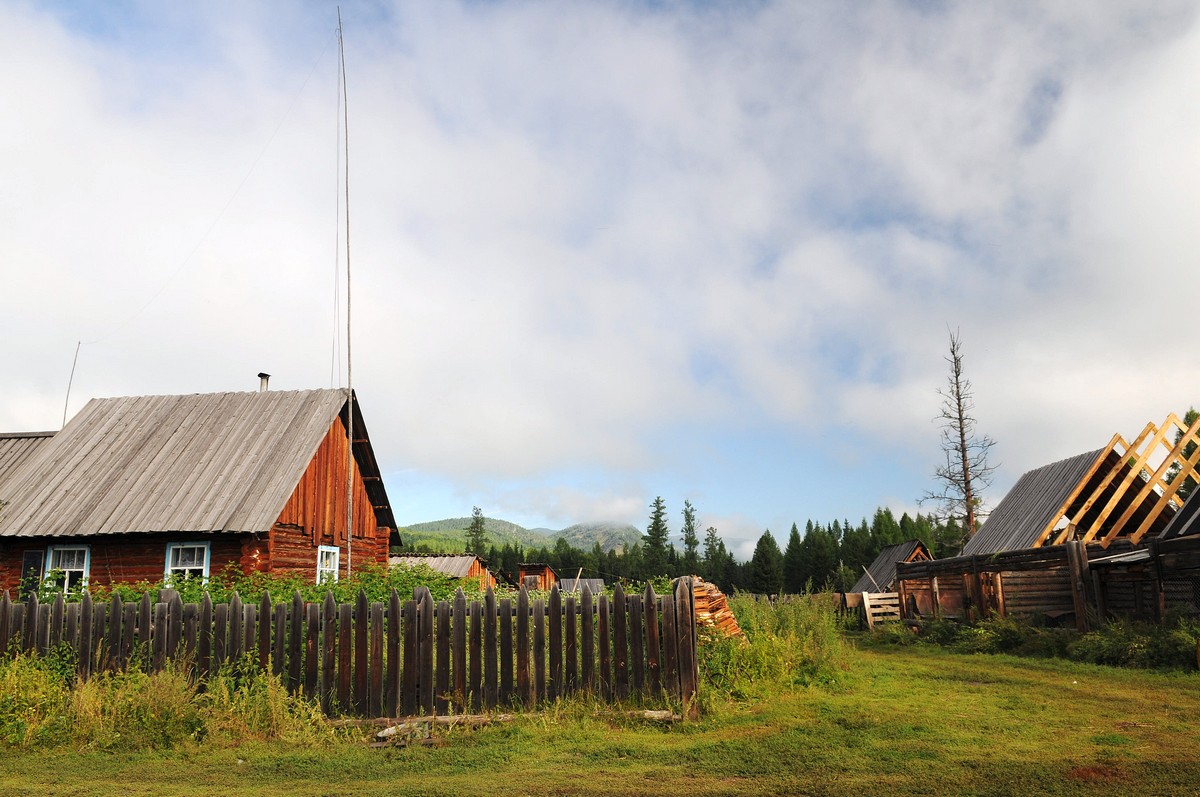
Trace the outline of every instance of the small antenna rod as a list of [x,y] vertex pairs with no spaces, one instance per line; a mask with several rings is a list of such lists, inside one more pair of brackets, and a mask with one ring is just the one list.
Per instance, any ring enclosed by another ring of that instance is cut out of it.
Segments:
[[64,403],[63,417],[60,429],[64,427],[66,422],[70,395],[77,363],[79,353],[82,342],[78,340],[74,356]]
[[347,281],[346,290],[347,392],[347,434],[348,438],[347,459],[347,575],[352,575],[352,540],[354,529],[354,453],[354,398],[352,380],[351,339],[351,280],[350,233],[348,143],[348,100],[346,90],[346,74],[340,4],[337,9],[339,58],[342,86],[343,136],[344,153],[343,158],[344,170],[346,225],[346,269]]

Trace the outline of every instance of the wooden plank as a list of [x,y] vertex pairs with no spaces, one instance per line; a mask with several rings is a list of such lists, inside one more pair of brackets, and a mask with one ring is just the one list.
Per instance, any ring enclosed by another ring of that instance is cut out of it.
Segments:
[[464,591],[460,587],[456,592],[453,604],[453,635],[452,644],[453,702],[456,713],[468,713],[467,696],[467,646],[466,641],[467,603]]
[[336,686],[337,608],[332,592],[328,592],[321,608],[321,677],[320,700],[323,711],[328,715],[333,713]]
[[57,648],[61,644],[63,637],[64,625],[65,603],[63,593],[59,592],[51,607],[48,646],[51,649]]
[[514,637],[512,603],[510,598],[502,598],[499,603],[500,669],[499,698],[502,705],[507,706],[512,702],[513,694],[513,651]]
[[108,652],[108,661],[105,666],[110,669],[121,670],[126,666],[125,651],[123,651],[123,628],[124,608],[122,598],[118,593],[114,592],[110,604],[108,634],[107,638]]
[[321,621],[320,614],[321,606],[316,603],[309,603],[304,606],[305,616],[305,641],[303,695],[310,699],[318,699],[320,695],[319,669],[321,652],[320,641]]
[[288,604],[281,602],[274,605],[272,611],[273,636],[271,654],[271,672],[275,677],[280,678],[285,688],[292,689],[288,656],[288,629],[289,625]]
[[182,610],[182,654],[195,673],[198,666],[198,640],[199,606],[194,603],[187,603]]
[[657,697],[662,690],[658,598],[648,582],[643,598],[645,609],[646,664],[647,685],[650,695]]
[[90,593],[85,591],[81,602],[79,626],[79,648],[80,676],[84,680],[90,677],[93,665],[96,659],[96,653],[94,649],[93,624],[94,606]]
[[532,704],[530,693],[531,682],[530,669],[530,658],[531,654],[530,645],[529,622],[530,605],[528,590],[523,585],[518,594],[515,621],[515,643],[517,660],[516,665],[516,698],[523,706],[528,707]]
[[675,600],[673,592],[661,596],[662,639],[663,653],[663,680],[664,688],[672,697],[678,697],[680,693],[680,684],[678,674],[677,658],[678,654],[678,636],[676,630],[676,621]]
[[245,651],[244,646],[244,635],[245,615],[243,609],[243,604],[238,594],[235,590],[230,597],[227,621],[229,625],[229,635],[228,660],[235,665],[240,664],[240,660]]
[[556,583],[550,593],[548,619],[549,668],[546,695],[546,699],[553,701],[557,699],[562,692],[563,683],[562,614],[562,596]]
[[[80,607],[78,603],[71,603],[66,606],[64,625],[64,643],[77,654],[78,650],[78,620]],[[0,631],[0,656],[6,649],[3,643],[3,633]],[[4,610],[0,607],[0,617],[4,615]],[[79,661],[78,654],[75,661]]]
[[420,662],[418,614],[418,604],[414,599],[404,602],[403,609],[404,651],[401,713],[406,716],[415,716],[418,709],[418,687]]
[[546,700],[546,639],[545,606],[543,599],[539,598],[533,603],[533,684],[531,690],[531,699],[535,705],[539,705]]
[[227,661],[228,625],[229,604],[222,603],[213,606],[213,633],[212,654],[210,666],[210,674],[218,672]]
[[451,640],[450,604],[446,601],[438,601],[436,607],[436,644],[435,715],[445,715],[450,708],[451,658],[450,654]]
[[[580,644],[580,681],[579,688],[584,691],[590,693],[596,689],[595,658],[595,608],[589,587],[585,584],[580,594]],[[603,606],[607,606],[605,596],[601,595],[601,599],[605,601]]]
[[418,607],[420,671],[418,677],[420,692],[420,708],[427,717],[435,714],[434,690],[434,642],[433,638],[434,622],[434,605],[429,591],[425,590]]
[[382,602],[371,602],[370,607],[370,621],[369,679],[367,705],[366,711],[368,716],[376,717],[383,716],[384,702],[384,609]]
[[597,601],[597,640],[599,651],[599,677],[584,684],[588,692],[597,691],[603,699],[608,700],[615,694],[614,689],[611,655],[612,651],[611,612],[610,602],[607,595],[601,594]]
[[183,629],[183,604],[178,592],[172,591],[167,604],[167,626],[166,655],[168,659],[173,660],[179,658]]
[[484,604],[484,682],[483,689],[485,709],[492,709],[497,705],[499,694],[498,660],[497,643],[497,611],[496,599],[493,591],[490,586],[485,593]]
[[681,698],[690,715],[694,715],[697,707],[694,700],[698,687],[698,664],[695,647],[695,614],[693,602],[693,593],[689,578],[677,579],[676,591],[676,620],[679,648],[678,664],[680,674]]
[[337,679],[336,707],[338,711],[345,713],[355,712],[354,677],[353,663],[354,645],[354,606],[347,603],[338,605],[338,616],[337,631],[338,635],[337,656]]
[[369,605],[365,591],[361,587],[353,611],[353,643],[354,647],[353,692],[352,701],[355,715],[366,716],[369,694],[369,658],[370,650]]
[[37,618],[39,611],[39,602],[36,594],[31,594],[24,604],[24,612],[23,617],[24,621],[22,638],[20,650],[24,652],[36,650]]
[[45,654],[48,650],[49,646],[52,604],[42,604],[38,607],[37,620],[36,643],[35,649],[39,655]]
[[643,694],[645,683],[644,634],[642,623],[643,611],[641,595],[631,594],[626,599],[629,619],[628,630],[629,641],[630,683],[631,692],[639,695]]
[[0,655],[7,655],[10,646],[9,642],[12,629],[12,603],[8,590],[3,590],[0,594]]
[[206,591],[203,595],[199,610],[197,648],[198,668],[201,678],[207,678],[211,675],[212,669],[213,640],[214,632],[214,610],[210,594]]
[[167,633],[167,606],[162,603],[155,603],[153,614],[152,647],[152,667],[154,671],[161,671],[165,665]]
[[303,670],[302,665],[304,658],[303,633],[306,608],[300,591],[296,590],[293,595],[288,615],[289,630],[288,643],[288,687],[290,692],[294,694],[301,691]]
[[403,703],[402,698],[403,683],[402,674],[402,634],[403,612],[398,592],[394,587],[389,597],[386,615],[387,631],[386,652],[387,662],[386,666],[385,707],[386,716],[395,717],[400,715]]
[[578,617],[575,596],[572,594],[567,596],[564,609],[565,627],[564,631],[565,641],[565,676],[562,694],[576,691],[578,687],[578,672],[577,661],[578,657],[577,642],[578,635],[577,622]]
[[613,672],[614,696],[622,702],[629,697],[628,634],[628,602],[621,584],[616,584],[612,600],[613,662]]
[[272,634],[274,629],[273,604],[268,590],[264,590],[258,607],[257,616],[257,663],[261,673],[271,672]]
[[469,606],[470,621],[469,632],[469,679],[468,688],[470,704],[473,711],[477,713],[482,710],[483,704],[482,684],[483,680],[482,664],[483,660],[483,608],[478,600],[472,600]]

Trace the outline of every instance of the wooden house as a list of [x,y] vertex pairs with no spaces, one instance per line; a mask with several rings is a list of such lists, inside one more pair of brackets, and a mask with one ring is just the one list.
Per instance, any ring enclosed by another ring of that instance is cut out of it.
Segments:
[[474,554],[414,554],[391,555],[388,560],[389,566],[405,566],[410,567],[425,565],[437,572],[453,578],[470,579],[477,582],[481,590],[497,585],[496,579],[487,566],[487,561]]
[[[92,399],[60,432],[31,435],[0,435],[0,589],[15,589],[24,574],[56,574],[69,587],[117,582],[156,581],[172,576],[207,577],[231,566],[244,573],[298,574],[311,580],[335,579],[367,563],[386,564],[389,539],[396,526],[356,398],[346,390],[262,391],[258,392]],[[353,441],[347,440],[347,415],[353,405]],[[352,520],[347,534],[347,497],[351,494]]]
[[519,563],[518,586],[524,586],[530,590],[549,591],[559,580],[558,575],[550,564],[540,563]]

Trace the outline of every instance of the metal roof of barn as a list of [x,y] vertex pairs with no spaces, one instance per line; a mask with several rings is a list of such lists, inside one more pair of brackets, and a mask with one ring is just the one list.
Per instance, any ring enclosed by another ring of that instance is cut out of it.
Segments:
[[853,593],[890,591],[895,581],[897,563],[910,561],[920,550],[926,559],[930,558],[927,550],[922,542],[915,539],[885,547],[849,591]]
[[463,578],[467,577],[472,566],[477,560],[486,568],[486,563],[474,554],[445,555],[429,554],[404,554],[389,557],[389,566],[398,565],[413,567],[420,565],[425,565],[437,572],[456,578]]
[[992,512],[987,520],[963,548],[962,555],[987,554],[1034,547],[1047,524],[1052,521],[1106,449],[1097,449],[1031,470],[1024,474]]
[[[346,390],[271,391],[93,399],[58,433],[42,443],[0,483],[0,536],[59,536],[161,532],[259,532],[271,529],[331,426],[348,405]],[[396,527],[355,398],[355,456],[380,526]]]
[[605,581],[601,578],[565,578],[558,581],[558,585],[561,591],[565,593],[580,592],[584,586],[587,586],[590,592],[595,595],[605,590]]

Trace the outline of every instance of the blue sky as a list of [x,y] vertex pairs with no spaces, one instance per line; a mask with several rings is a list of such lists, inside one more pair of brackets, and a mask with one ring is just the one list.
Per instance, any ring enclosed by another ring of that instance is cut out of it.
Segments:
[[[937,415],[948,328],[961,330],[981,431],[996,439],[993,505],[1024,470],[1092,448],[1200,402],[1196,371],[1180,341],[1200,239],[1200,35],[1196,3],[919,3],[343,2],[349,88],[355,383],[400,522],[484,513],[534,527],[613,519],[644,526],[652,498],[663,495],[677,527],[684,498],[744,556],[763,529],[870,515],[880,504],[914,512],[939,458]],[[76,341],[83,340],[69,410],[96,396],[255,389],[264,369],[280,390],[338,385],[337,228],[335,3],[0,3],[0,98],[0,343],[4,366],[0,428],[17,431],[58,427]]]

